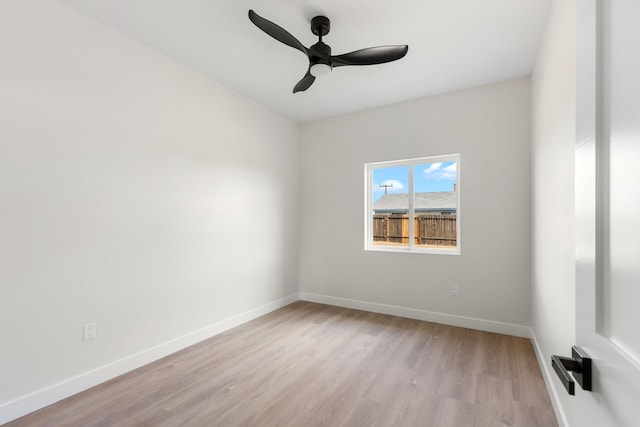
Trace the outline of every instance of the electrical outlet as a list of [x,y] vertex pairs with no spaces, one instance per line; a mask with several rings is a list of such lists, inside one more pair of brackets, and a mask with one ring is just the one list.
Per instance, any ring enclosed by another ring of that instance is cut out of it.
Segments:
[[458,285],[455,285],[451,286],[451,294],[452,296],[457,297],[460,295],[460,289]]
[[97,335],[96,325],[95,321],[90,323],[84,324],[83,329],[83,341],[93,340],[96,339]]

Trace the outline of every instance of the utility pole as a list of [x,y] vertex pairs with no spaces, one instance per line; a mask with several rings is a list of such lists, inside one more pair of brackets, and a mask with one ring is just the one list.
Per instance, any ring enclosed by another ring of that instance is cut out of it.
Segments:
[[380,184],[379,187],[384,188],[385,191],[385,195],[387,195],[387,189],[393,187],[393,184]]

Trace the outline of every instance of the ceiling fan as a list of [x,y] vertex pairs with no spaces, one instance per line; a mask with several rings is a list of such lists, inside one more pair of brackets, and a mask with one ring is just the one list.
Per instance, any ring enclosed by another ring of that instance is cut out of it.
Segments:
[[331,47],[323,42],[322,38],[330,32],[330,19],[324,16],[316,16],[311,21],[311,32],[319,37],[319,42],[307,48],[291,34],[276,24],[260,16],[252,10],[248,10],[249,19],[260,29],[277,40],[304,53],[309,58],[309,67],[304,77],[294,86],[293,93],[307,90],[313,83],[316,77],[329,74],[333,68],[342,66],[359,65],[374,65],[398,60],[405,56],[408,50],[408,45],[398,45],[371,47],[336,56],[331,56]]

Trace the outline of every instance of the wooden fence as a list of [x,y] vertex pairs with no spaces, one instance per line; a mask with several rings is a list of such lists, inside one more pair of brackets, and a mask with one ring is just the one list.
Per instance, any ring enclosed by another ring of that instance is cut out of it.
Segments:
[[[457,240],[456,215],[419,215],[414,218],[414,225],[415,245],[444,246],[456,246]],[[373,236],[374,244],[386,242],[390,244],[408,244],[409,240],[409,215],[393,214],[387,215],[373,215]]]

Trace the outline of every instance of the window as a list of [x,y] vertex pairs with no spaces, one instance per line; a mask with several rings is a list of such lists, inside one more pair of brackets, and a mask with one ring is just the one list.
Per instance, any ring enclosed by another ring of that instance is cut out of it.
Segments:
[[460,254],[460,187],[459,183],[460,163],[460,154],[365,164],[365,249],[369,250],[453,254]]

